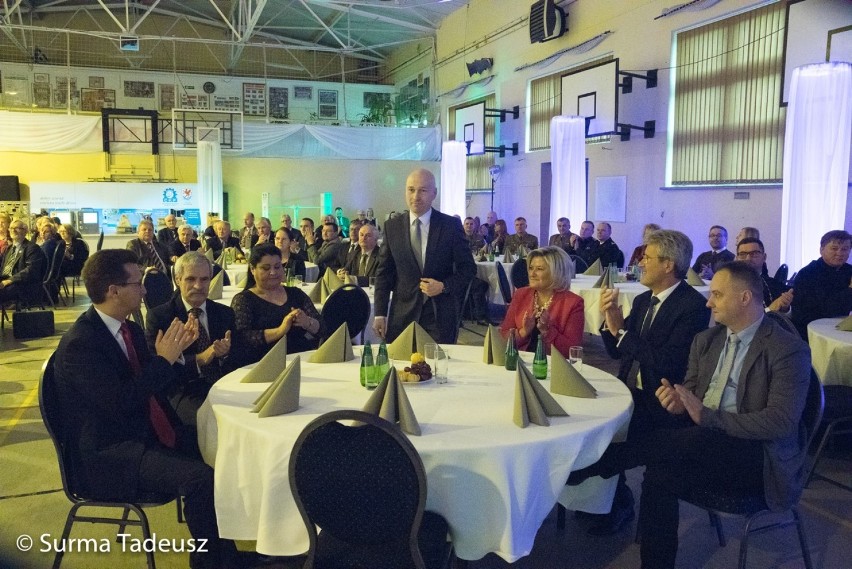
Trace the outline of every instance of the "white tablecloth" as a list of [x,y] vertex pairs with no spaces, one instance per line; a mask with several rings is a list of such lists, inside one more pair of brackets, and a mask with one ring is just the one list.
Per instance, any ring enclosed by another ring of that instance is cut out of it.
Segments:
[[[364,335],[365,342],[369,341],[373,344],[378,344],[380,340],[373,330],[372,326],[374,313],[374,300],[373,296],[374,292],[372,287],[362,287],[367,294],[370,300],[371,309]],[[223,295],[221,299],[217,299],[216,302],[230,306],[233,298],[237,293],[243,290],[243,286],[236,286],[232,285],[223,287]],[[302,285],[301,290],[308,295],[316,284],[310,283]],[[318,312],[322,313],[322,303],[313,303]],[[352,339],[354,343],[360,343],[360,336]]]
[[852,332],[836,330],[836,326],[843,318],[828,318],[813,321],[808,326],[808,339],[812,354],[812,364],[823,385],[843,385],[852,387]]
[[[226,269],[231,285],[238,286],[242,286],[246,279],[248,268],[247,264],[232,264]],[[319,270],[317,264],[310,262],[305,262],[306,270],[305,281],[309,283],[317,282],[319,275]]]
[[[408,386],[406,390],[422,430],[422,436],[409,437],[422,458],[427,475],[428,492],[427,509],[438,512],[448,520],[456,553],[462,559],[476,560],[493,551],[510,563],[530,553],[539,527],[565,489],[569,472],[596,462],[615,435],[626,431],[633,403],[625,386],[611,375],[586,365],[582,372],[599,390],[596,400],[554,396],[571,416],[552,418],[550,428],[533,425],[521,430],[512,421],[516,373],[482,363],[482,347],[450,346],[449,383]],[[273,555],[295,555],[308,550],[308,538],[291,493],[287,475],[291,449],[300,431],[319,414],[342,408],[361,409],[371,394],[359,385],[357,360],[341,364],[310,364],[303,356],[300,409],[291,414],[263,419],[250,412],[252,403],[268,384],[239,384],[247,369],[238,370],[216,382],[198,415],[199,444],[205,460],[215,468],[216,508],[222,537],[257,541],[258,552]],[[574,508],[595,512],[608,512],[615,480],[595,479],[566,491],[586,498],[577,502],[563,496]]]
[[511,273],[512,263],[508,263],[504,264],[500,261],[476,262],[477,270],[477,277],[487,282],[489,286],[488,298],[488,302],[498,305],[505,305],[499,286],[499,280],[496,267],[496,263],[500,262],[506,272],[508,282],[511,290],[515,291],[511,285]]

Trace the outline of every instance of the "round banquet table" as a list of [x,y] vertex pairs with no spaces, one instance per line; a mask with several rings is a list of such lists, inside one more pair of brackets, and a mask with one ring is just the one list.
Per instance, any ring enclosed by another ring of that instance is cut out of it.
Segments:
[[[475,561],[492,551],[510,563],[530,553],[538,529],[557,501],[591,512],[608,513],[616,479],[592,479],[576,487],[564,486],[570,471],[595,463],[614,437],[625,435],[633,404],[627,388],[613,376],[586,365],[581,372],[599,391],[596,400],[554,395],[569,417],[551,417],[551,427],[532,425],[522,429],[512,423],[516,373],[482,363],[482,347],[447,345],[450,356],[449,383],[406,384],[406,392],[423,434],[409,437],[424,462],[428,486],[427,509],[442,514],[448,522],[457,557]],[[317,416],[337,409],[361,409],[371,394],[358,383],[359,359],[337,364],[312,364],[302,354],[300,408],[291,414],[261,419],[250,410],[255,399],[269,384],[239,383],[249,368],[238,369],[216,382],[198,413],[199,445],[206,462],[215,468],[215,498],[220,534],[227,539],[256,540],[257,552],[272,555],[297,555],[309,550],[308,537],[289,488],[288,466],[294,441],[307,424]],[[521,357],[531,361],[532,354],[524,353]]]
[[[240,264],[239,263],[229,265],[226,271],[232,286],[242,286],[247,278],[248,265],[244,263]],[[306,269],[305,282],[312,283],[317,282],[319,275],[319,271],[318,266],[314,263],[306,261],[305,264]]]
[[839,330],[835,327],[843,318],[817,319],[808,324],[808,338],[812,355],[812,364],[823,385],[843,385],[852,387],[852,332]]
[[[364,333],[364,342],[369,341],[373,344],[378,344],[381,340],[376,334],[372,327],[374,312],[374,292],[372,287],[362,287],[369,297],[371,308],[370,313]],[[215,299],[216,302],[226,305],[230,307],[234,296],[243,290],[243,286],[231,286],[223,286],[223,293],[221,299]],[[308,295],[316,284],[312,283],[302,284],[301,290]],[[318,312],[322,313],[322,303],[313,303]],[[360,336],[352,339],[354,343],[360,342]]]
[[477,277],[487,282],[489,286],[488,297],[488,302],[497,305],[505,305],[499,286],[499,280],[496,265],[499,262],[503,267],[506,272],[507,278],[511,290],[515,291],[511,284],[511,270],[513,263],[504,263],[498,260],[492,261],[476,261],[477,271]]

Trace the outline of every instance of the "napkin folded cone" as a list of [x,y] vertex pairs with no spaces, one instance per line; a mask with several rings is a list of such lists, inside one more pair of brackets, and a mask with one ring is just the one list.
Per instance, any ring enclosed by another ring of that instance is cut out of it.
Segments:
[[222,299],[223,295],[224,277],[225,273],[224,269],[214,277],[210,280],[209,286],[208,299],[213,300],[217,300]]
[[390,367],[382,381],[369,398],[362,411],[376,415],[392,423],[398,423],[403,431],[411,435],[421,436],[421,430],[405,391],[394,367]]
[[494,327],[493,325],[489,325],[485,335],[484,344],[483,363],[501,366],[505,366],[505,354],[507,345],[507,341],[503,338],[498,328]]
[[585,398],[596,398],[596,390],[566,359],[555,347],[551,348],[551,392],[562,395]]
[[337,275],[331,268],[327,268],[321,280],[326,284],[329,294],[335,290],[339,288],[345,284]]
[[241,381],[241,383],[263,383],[272,381],[287,367],[287,348],[286,335],[276,342],[276,343],[270,350],[248,373]]
[[599,288],[608,289],[613,287],[613,281],[612,277],[611,272],[608,267],[603,269],[601,274],[599,278],[595,283],[592,288]]
[[222,268],[223,270],[227,269],[229,253],[233,254],[234,248],[228,247],[230,248],[223,248],[223,249],[217,262]]
[[[320,303],[324,302],[328,295],[327,289],[327,285],[321,280],[314,285],[308,294],[310,300],[314,303]],[[323,288],[325,288],[325,294],[323,294]]]
[[848,316],[842,320],[836,325],[836,329],[843,331],[852,331],[852,316]]
[[516,384],[513,420],[518,427],[525,428],[531,422],[543,426],[550,426],[549,416],[569,416],[533,375],[519,358],[516,376]]
[[343,323],[311,356],[309,360],[312,363],[339,363],[355,359],[350,335],[348,329],[347,324]]
[[502,262],[505,263],[513,263],[515,259],[514,258],[510,250],[508,249],[504,252],[504,256]]
[[602,270],[602,266],[599,258],[582,274],[592,276],[597,276],[601,275]]
[[290,413],[298,409],[299,405],[300,385],[300,356],[296,355],[293,360],[273,383],[267,388],[256,402],[252,412],[257,412],[260,418],[275,416]]
[[387,346],[389,359],[409,360],[412,354],[416,352],[423,354],[427,343],[438,343],[416,322],[412,322],[391,344]]
[[212,263],[216,262],[215,261],[214,254],[212,250],[213,249],[208,249],[204,254],[207,259]]
[[707,283],[691,268],[689,268],[687,272],[686,279],[688,285],[695,286],[703,286]]

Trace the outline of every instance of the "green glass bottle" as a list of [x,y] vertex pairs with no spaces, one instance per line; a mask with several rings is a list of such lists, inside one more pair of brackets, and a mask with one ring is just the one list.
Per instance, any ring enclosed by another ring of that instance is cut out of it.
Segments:
[[366,387],[366,382],[368,375],[374,373],[374,366],[372,348],[370,343],[368,340],[363,347],[359,373],[361,385]]
[[386,344],[383,339],[380,344],[375,362],[375,375],[378,382],[382,381],[389,370],[390,367]]
[[533,362],[533,374],[536,379],[543,380],[547,378],[547,358],[542,338],[539,334],[535,355]]
[[505,369],[512,371],[517,370],[518,351],[515,344],[515,330],[513,327],[510,331],[510,335],[507,344],[505,358]]
[[489,244],[488,247],[488,259],[490,262],[494,262],[495,258],[495,252],[493,247]]

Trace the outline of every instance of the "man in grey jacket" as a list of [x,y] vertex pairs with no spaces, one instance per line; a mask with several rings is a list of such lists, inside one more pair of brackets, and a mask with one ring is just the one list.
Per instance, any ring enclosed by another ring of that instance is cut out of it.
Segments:
[[718,325],[696,336],[691,348],[687,374],[682,385],[673,385],[664,378],[656,393],[660,406],[636,406],[626,442],[611,445],[598,463],[571,474],[569,485],[595,475],[610,477],[623,468],[647,465],[640,504],[640,526],[642,567],[674,568],[677,550],[678,497],[696,488],[727,489],[762,495],[768,508],[780,511],[793,503],[801,492],[806,436],[801,418],[810,378],[810,353],[807,344],[764,311],[761,276],[745,262],[733,262],[719,269],[712,279],[708,304]]

